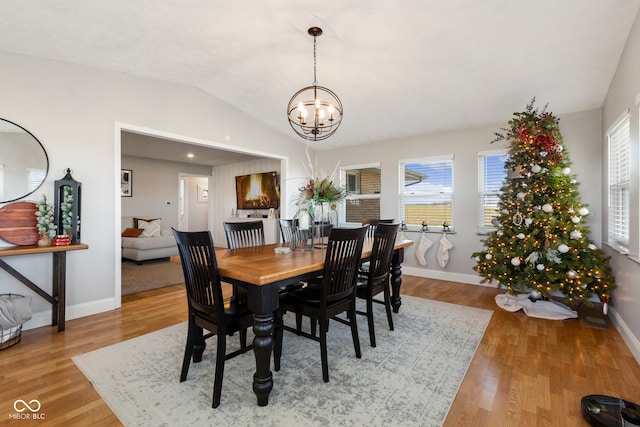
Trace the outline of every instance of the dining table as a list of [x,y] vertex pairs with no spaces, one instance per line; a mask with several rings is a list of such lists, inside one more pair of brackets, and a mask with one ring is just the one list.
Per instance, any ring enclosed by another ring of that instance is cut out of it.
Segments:
[[[273,387],[273,379],[270,362],[273,348],[274,312],[279,308],[279,294],[282,289],[318,276],[323,270],[326,251],[322,246],[309,249],[291,249],[289,244],[274,244],[236,249],[216,249],[216,256],[221,280],[238,286],[246,290],[248,307],[254,314],[253,333],[254,331],[253,348],[256,364],[256,369],[253,380],[253,389],[259,406],[268,406],[269,395]],[[393,311],[397,313],[401,307],[400,287],[402,282],[401,275],[401,265],[404,259],[404,249],[414,243],[411,239],[396,240],[393,253],[390,276]],[[363,260],[370,257],[374,238],[365,238],[362,255]]]

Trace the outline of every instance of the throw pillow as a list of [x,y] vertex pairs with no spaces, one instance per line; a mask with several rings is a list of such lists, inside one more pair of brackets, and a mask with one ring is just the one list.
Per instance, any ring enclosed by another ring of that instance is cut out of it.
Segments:
[[144,230],[141,228],[127,228],[122,232],[122,237],[138,237]]
[[147,218],[133,217],[133,228],[141,228],[138,223],[140,221],[144,221],[149,222],[154,221],[158,221],[162,218]]
[[143,237],[152,237],[161,236],[161,228],[159,220],[146,221],[144,220],[138,220],[138,225],[143,231],[140,236]]

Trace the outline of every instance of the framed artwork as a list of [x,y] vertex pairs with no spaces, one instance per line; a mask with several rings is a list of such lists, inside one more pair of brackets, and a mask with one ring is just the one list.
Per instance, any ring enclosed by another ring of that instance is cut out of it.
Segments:
[[121,169],[121,197],[132,197],[132,170]]
[[200,185],[197,185],[197,202],[200,203],[207,203],[208,201],[208,187]]

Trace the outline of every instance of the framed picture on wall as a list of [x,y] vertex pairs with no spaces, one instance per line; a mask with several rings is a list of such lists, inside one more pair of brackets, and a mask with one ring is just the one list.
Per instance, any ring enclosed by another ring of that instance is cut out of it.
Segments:
[[132,170],[121,169],[121,197],[132,197]]
[[208,201],[208,187],[201,185],[197,185],[197,202],[200,203],[207,203]]

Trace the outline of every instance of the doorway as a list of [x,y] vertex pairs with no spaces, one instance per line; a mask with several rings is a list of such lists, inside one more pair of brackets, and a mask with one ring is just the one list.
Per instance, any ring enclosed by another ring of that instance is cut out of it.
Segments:
[[[275,160],[279,161],[282,183],[280,191],[286,193],[286,176],[288,168],[288,157],[271,153],[232,146],[226,143],[220,143],[168,133],[163,131],[122,123],[115,123],[115,159],[114,184],[117,190],[115,201],[116,210],[115,253],[115,276],[114,291],[116,308],[121,307],[121,285],[122,281],[121,260],[122,251],[121,242],[122,200],[120,194],[120,172],[122,164],[122,156],[131,156],[183,162],[189,163],[191,160],[181,160],[186,154],[186,146],[190,153],[195,153],[195,158],[207,158],[205,164],[211,167],[221,166],[258,160]],[[202,187],[201,200],[205,198],[208,202],[199,204],[207,206],[208,211],[206,227],[212,229],[216,216],[221,219],[230,210],[220,203],[214,204],[213,199],[209,200],[209,192],[214,190],[209,184],[206,188]],[[163,198],[160,203],[169,211],[173,209],[176,215],[174,223],[178,227],[178,199],[170,205]],[[187,218],[188,223],[185,228],[192,229],[194,223]],[[179,188],[180,183],[174,179],[173,183],[168,185]],[[141,205],[136,211],[146,210],[146,205]],[[238,170],[238,175],[247,172]],[[136,198],[135,188],[133,198]],[[210,184],[214,178],[210,178]],[[197,194],[195,198],[197,204]]]
[[209,224],[209,176],[180,174],[179,179],[178,220],[178,229],[184,231],[201,231],[210,229]]

